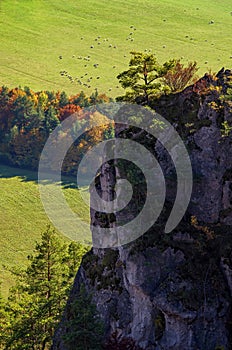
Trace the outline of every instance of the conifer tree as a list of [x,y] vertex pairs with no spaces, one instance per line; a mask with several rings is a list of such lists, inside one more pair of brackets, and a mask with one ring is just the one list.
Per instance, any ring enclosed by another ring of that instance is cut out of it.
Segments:
[[116,76],[124,89],[127,89],[126,95],[117,98],[118,101],[122,100],[129,101],[137,101],[135,100],[141,98],[146,105],[149,101],[150,96],[156,96],[160,94],[165,91],[166,87],[161,80],[174,65],[175,64],[175,60],[166,61],[163,65],[159,64],[154,54],[150,54],[132,51],[131,53],[132,57],[129,63],[129,69]]
[[68,305],[66,312],[67,316],[66,327],[66,334],[64,337],[64,341],[66,345],[66,350],[101,350],[102,348],[103,324],[98,315],[95,304],[93,303],[91,294],[87,293],[87,292],[83,284],[80,287],[79,295],[73,302]]
[[7,329],[9,336],[5,343],[4,349],[31,350],[46,350],[50,348],[54,330],[62,315],[74,277],[74,271],[76,271],[80,263],[81,256],[88,250],[80,244],[72,243],[69,245],[65,243],[56,235],[54,231],[49,228],[42,234],[41,243],[37,243],[33,254],[28,256],[29,264],[26,270],[15,272],[16,281],[16,285],[11,289],[9,298],[6,304],[7,315],[9,322]]

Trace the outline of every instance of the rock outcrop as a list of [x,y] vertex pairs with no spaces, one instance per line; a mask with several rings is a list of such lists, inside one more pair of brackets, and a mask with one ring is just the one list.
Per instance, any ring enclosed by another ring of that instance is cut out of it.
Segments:
[[[152,108],[172,122],[184,140],[189,152],[193,170],[193,189],[191,201],[186,214],[181,223],[170,234],[164,234],[164,224],[176,193],[174,184],[172,164],[167,165],[168,156],[155,140],[152,147],[167,178],[168,187],[166,206],[159,219],[146,234],[128,245],[116,249],[93,249],[84,258],[78,273],[69,300],[69,304],[78,296],[79,286],[83,283],[88,291],[93,293],[97,308],[105,326],[105,340],[116,331],[123,337],[132,338],[141,349],[152,350],[221,350],[232,349],[232,226],[232,139],[229,134],[232,121],[232,101],[227,98],[231,84],[231,70],[221,70],[216,77],[205,76],[192,86],[173,96],[165,96],[151,103]],[[53,350],[65,350],[62,336],[66,333],[65,321],[69,316],[66,311],[54,337]],[[115,177],[114,168],[108,166],[104,171],[98,183],[99,189],[103,188],[104,175],[114,183]],[[92,223],[102,225],[102,216],[92,210]],[[112,198],[113,186],[103,189],[110,192],[101,194],[106,198]],[[116,132],[118,137],[125,131],[119,128]],[[107,217],[108,221],[109,226],[116,219]]]

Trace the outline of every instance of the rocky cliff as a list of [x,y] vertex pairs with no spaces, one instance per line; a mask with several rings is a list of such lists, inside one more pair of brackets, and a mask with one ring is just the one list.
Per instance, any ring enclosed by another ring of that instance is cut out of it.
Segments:
[[[151,107],[171,122],[184,140],[190,156],[193,170],[193,192],[187,212],[180,224],[169,234],[164,234],[164,224],[169,214],[176,192],[174,184],[173,167],[165,151],[156,140],[150,140],[149,146],[159,161],[165,174],[168,189],[164,209],[156,223],[141,237],[135,241],[122,247],[113,249],[93,249],[84,258],[75,280],[68,304],[78,297],[80,285],[83,283],[88,291],[93,293],[95,303],[105,326],[105,340],[115,332],[122,338],[132,338],[140,349],[155,350],[201,350],[232,349],[232,227],[232,141],[230,128],[232,124],[231,79],[231,71],[222,69],[215,77],[206,75],[194,85],[175,95],[162,97],[150,103]],[[112,164],[103,168],[98,184],[99,190],[105,199],[111,199],[116,175]],[[65,320],[69,318],[68,307],[55,335],[53,349],[66,350],[62,338],[66,332]],[[91,211],[92,222],[96,227],[107,223],[111,226],[116,219],[97,212]],[[116,126],[116,137],[125,137],[128,131]],[[130,137],[137,140],[145,138],[138,130],[134,130]],[[110,179],[111,185],[110,189],[103,185]],[[122,165],[121,172],[125,171]]]

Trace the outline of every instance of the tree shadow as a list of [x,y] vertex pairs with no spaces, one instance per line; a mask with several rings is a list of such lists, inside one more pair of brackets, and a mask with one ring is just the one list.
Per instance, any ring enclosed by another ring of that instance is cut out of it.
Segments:
[[[38,184],[38,171],[18,167],[14,167],[6,164],[0,163],[0,179],[6,178],[11,178],[18,177],[23,182],[33,182]],[[76,181],[76,178],[73,176],[63,176],[62,174],[61,184],[64,189],[69,189],[67,188],[76,189],[78,188]],[[52,179],[52,174],[51,172],[47,172],[47,177],[43,182],[44,185],[52,184],[56,184],[55,183]]]

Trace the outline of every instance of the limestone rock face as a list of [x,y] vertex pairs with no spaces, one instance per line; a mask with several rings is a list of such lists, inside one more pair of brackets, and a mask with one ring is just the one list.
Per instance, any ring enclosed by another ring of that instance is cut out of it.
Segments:
[[[105,326],[105,341],[116,331],[121,337],[132,338],[140,349],[153,350],[201,350],[232,349],[232,226],[232,140],[225,126],[230,126],[232,121],[232,103],[225,98],[230,81],[231,71],[220,70],[216,79],[206,76],[199,80],[196,84],[173,96],[165,96],[151,103],[151,107],[173,123],[184,140],[190,156],[193,170],[193,191],[191,201],[186,215],[176,229],[169,234],[164,234],[164,224],[168,209],[146,234],[128,245],[116,249],[93,249],[84,257],[69,299],[69,304],[77,298],[80,285],[84,283],[88,291],[93,293],[96,305]],[[173,177],[173,165],[167,162],[169,156],[155,141],[152,148],[167,178],[167,202],[172,204],[176,193]],[[104,198],[113,198],[113,189],[115,181],[115,171],[106,166],[98,184]],[[62,338],[66,332],[65,321],[68,317],[66,310],[63,319],[56,332],[54,339],[53,350],[66,350]],[[92,210],[91,217],[93,225],[102,226],[102,216]],[[114,225],[115,218],[106,217],[103,221],[108,221],[108,225]],[[111,179],[112,186],[107,186],[107,179]],[[116,134],[119,136],[123,129],[118,129]]]

